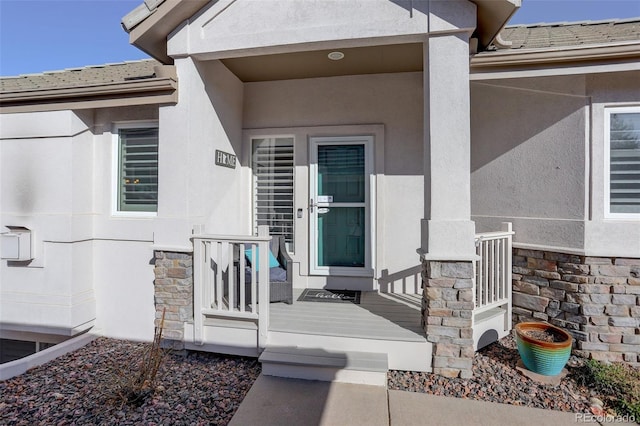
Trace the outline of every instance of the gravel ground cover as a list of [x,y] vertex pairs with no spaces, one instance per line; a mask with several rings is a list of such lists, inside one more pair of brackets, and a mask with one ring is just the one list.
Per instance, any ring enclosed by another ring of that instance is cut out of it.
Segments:
[[568,367],[569,373],[558,386],[540,384],[522,375],[516,368],[519,357],[514,337],[510,335],[476,352],[473,365],[474,377],[470,379],[451,379],[431,374],[406,371],[391,371],[388,376],[388,388],[446,396],[479,400],[577,413],[589,412],[590,406],[589,401],[592,396],[587,388],[578,384],[576,380],[577,369],[581,364],[580,359],[572,356]]
[[226,425],[233,415],[260,372],[260,365],[256,359],[195,352],[184,354],[166,354],[157,377],[155,391],[138,406],[123,403],[114,399],[111,390],[117,382],[136,372],[144,344],[99,338],[84,347],[19,376],[0,383],[0,425],[131,425],[135,424],[154,425]]
[[[260,372],[260,365],[256,359],[195,352],[167,355],[159,372],[154,393],[138,406],[115,401],[111,392],[114,382],[135,372],[143,344],[100,338],[85,347],[12,379],[0,383],[0,424],[5,425],[134,425],[227,425]],[[388,377],[388,389],[394,389],[572,412],[589,412],[589,399],[594,396],[587,388],[578,384],[576,377],[580,360],[572,357],[569,368],[570,374],[557,386],[543,385],[528,379],[516,370],[516,364],[519,359],[514,339],[509,336],[476,353],[474,361],[474,379],[450,379],[427,373],[404,371],[390,371]]]

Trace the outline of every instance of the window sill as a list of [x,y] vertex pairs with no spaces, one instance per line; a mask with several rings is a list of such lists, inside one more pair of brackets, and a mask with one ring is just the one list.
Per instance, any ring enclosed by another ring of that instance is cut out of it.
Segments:
[[115,218],[130,219],[152,219],[157,217],[157,212],[112,212],[111,216]]

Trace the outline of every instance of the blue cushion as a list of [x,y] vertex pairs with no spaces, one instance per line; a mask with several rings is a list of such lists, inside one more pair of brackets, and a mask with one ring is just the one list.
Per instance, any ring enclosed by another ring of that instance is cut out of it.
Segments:
[[[254,265],[252,254],[252,249],[250,248],[245,250],[245,256],[249,262],[250,263],[255,266],[255,270],[259,272],[259,263],[257,260]],[[280,267],[280,265],[277,259],[269,249],[269,268]],[[260,248],[256,247],[256,255],[259,260],[259,249]]]

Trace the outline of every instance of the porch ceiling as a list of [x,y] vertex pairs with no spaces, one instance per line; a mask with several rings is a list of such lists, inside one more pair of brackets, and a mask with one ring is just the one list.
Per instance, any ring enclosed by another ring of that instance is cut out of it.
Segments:
[[[221,61],[243,82],[252,82],[350,75],[404,72],[422,71],[423,56],[421,43],[401,44],[311,51],[225,59]],[[328,58],[328,54],[333,51],[339,51],[344,54],[344,58],[336,61]]]

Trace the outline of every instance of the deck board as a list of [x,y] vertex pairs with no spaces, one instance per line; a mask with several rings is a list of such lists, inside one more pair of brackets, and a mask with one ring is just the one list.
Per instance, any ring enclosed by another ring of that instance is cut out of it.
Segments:
[[415,341],[425,341],[425,334],[420,324],[420,312],[421,300],[419,295],[407,294],[398,295],[382,294],[375,292],[363,292],[360,305],[348,303],[302,302],[297,300],[301,293],[302,289],[294,289],[294,301],[292,305],[277,303],[270,304],[270,331],[379,339]]

